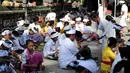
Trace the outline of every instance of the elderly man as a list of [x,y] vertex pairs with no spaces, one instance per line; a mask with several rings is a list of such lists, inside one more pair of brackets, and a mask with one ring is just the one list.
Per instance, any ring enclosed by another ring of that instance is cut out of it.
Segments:
[[75,35],[76,31],[73,29],[70,30],[66,32],[66,37],[68,37],[63,40],[64,43],[60,45],[59,54],[59,61],[58,59],[60,67],[61,68],[67,68],[74,67],[74,66],[73,62],[77,60],[76,56],[75,56],[78,52],[78,48],[76,46],[73,41],[75,40]]
[[45,45],[43,50],[44,56],[45,57],[51,59],[57,59],[58,55],[58,46],[59,48],[58,36],[61,34],[57,32],[52,32],[51,34],[51,38]]

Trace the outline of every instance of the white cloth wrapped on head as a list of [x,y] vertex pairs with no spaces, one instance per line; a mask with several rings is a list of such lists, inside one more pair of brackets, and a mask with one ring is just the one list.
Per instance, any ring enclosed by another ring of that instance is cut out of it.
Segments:
[[2,36],[6,35],[11,34],[11,31],[9,30],[4,30],[1,35],[4,35]]
[[19,30],[22,31],[24,30],[24,26],[19,26],[14,30],[19,31]]
[[65,22],[69,22],[70,20],[66,18],[61,18],[60,21]]
[[89,20],[90,19],[83,19],[83,22],[87,23]]
[[52,37],[50,38],[55,38],[59,36],[61,34],[57,32],[56,32],[50,36]]
[[81,21],[81,17],[77,17],[79,18],[76,18],[76,21]]
[[66,34],[75,34],[76,32],[76,30],[72,29],[68,31],[67,30]]
[[68,25],[64,27],[64,31],[68,31],[72,28],[70,27],[72,26]]
[[28,29],[30,30],[31,29],[34,33],[38,33],[38,29],[36,27],[32,26],[31,25]]
[[17,26],[23,26],[25,23],[25,21],[23,20],[21,20],[17,22]]
[[75,24],[75,21],[69,21],[69,23],[70,25]]
[[60,27],[61,30],[64,26],[62,22],[58,22],[56,27]]
[[45,21],[55,20],[56,18],[56,13],[52,12],[48,13],[45,19]]
[[118,2],[122,4],[126,2],[124,0],[120,0],[120,1]]
[[64,16],[64,17],[60,19],[60,21],[67,22],[71,21],[71,17],[70,19],[69,14],[70,16],[69,12],[68,14]]

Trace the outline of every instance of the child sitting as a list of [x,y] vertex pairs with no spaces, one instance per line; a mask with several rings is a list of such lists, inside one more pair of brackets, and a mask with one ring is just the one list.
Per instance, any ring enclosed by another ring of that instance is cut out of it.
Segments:
[[42,53],[38,52],[35,52],[35,45],[33,41],[34,40],[27,40],[26,45],[27,48],[25,50],[22,55],[22,63],[21,68],[22,72],[30,72],[28,73],[33,72],[41,71],[39,72],[41,73],[42,67],[43,57]]

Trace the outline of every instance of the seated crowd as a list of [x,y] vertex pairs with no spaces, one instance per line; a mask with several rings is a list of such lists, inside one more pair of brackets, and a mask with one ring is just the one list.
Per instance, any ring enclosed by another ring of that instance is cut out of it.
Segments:
[[[19,70],[19,73],[43,73],[44,65],[43,66],[44,58],[54,60],[58,60],[59,66],[62,69],[66,69],[70,70],[71,69],[76,71],[76,73],[97,73],[100,68],[102,73],[117,73],[122,71],[123,72],[128,73],[128,70],[130,66],[129,61],[129,57],[128,52],[129,54],[130,39],[128,42],[126,47],[122,38],[121,40],[122,32],[122,27],[116,23],[114,19],[110,16],[106,16],[106,19],[103,19],[103,20],[99,17],[97,12],[92,12],[91,14],[84,17],[74,17],[69,13],[68,13],[62,17],[64,18],[56,19],[57,14],[53,12],[49,12],[51,13],[48,13],[45,19],[45,24],[42,28],[38,22],[38,18],[37,16],[33,18],[32,19],[32,23],[26,28],[25,29],[23,20],[19,21],[18,25],[16,29],[12,31],[9,29],[3,29],[1,35],[2,35],[2,39],[0,41],[0,73],[16,73],[16,70]],[[101,69],[100,67],[97,63],[95,57],[92,56],[91,48],[89,48],[87,43],[91,42],[92,41],[98,41],[99,45],[101,46],[100,49],[102,50]],[[45,43],[45,45],[41,48],[43,52],[39,51],[39,47],[41,43]],[[96,22],[95,28],[90,27],[92,26],[92,21]],[[124,68],[124,70],[121,69]],[[86,42],[85,44],[83,43]]]

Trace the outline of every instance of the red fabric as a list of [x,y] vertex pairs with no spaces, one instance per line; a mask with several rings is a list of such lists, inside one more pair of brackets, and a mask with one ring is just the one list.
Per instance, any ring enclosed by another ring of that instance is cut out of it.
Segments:
[[108,65],[110,65],[112,68],[112,62],[104,61],[101,62]]
[[112,10],[107,10],[106,13],[108,14],[112,13]]

